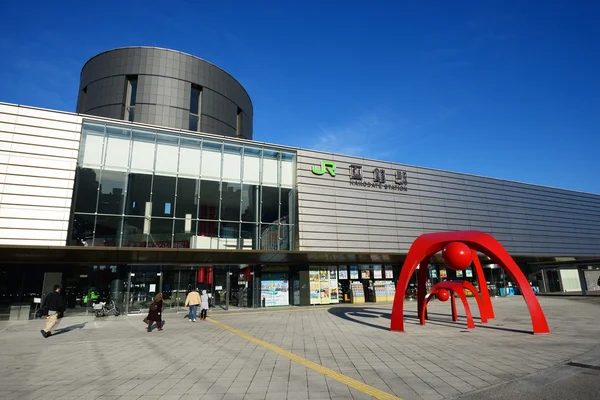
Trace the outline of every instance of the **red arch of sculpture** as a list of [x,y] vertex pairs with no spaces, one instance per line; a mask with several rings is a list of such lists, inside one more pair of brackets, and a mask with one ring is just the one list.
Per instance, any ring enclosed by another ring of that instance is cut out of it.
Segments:
[[[435,254],[443,249],[447,243],[458,241],[464,243],[473,251],[478,251],[486,255],[501,267],[518,286],[526,303],[531,317],[534,334],[550,333],[546,319],[540,305],[527,280],[512,258],[500,243],[493,237],[483,232],[477,231],[460,231],[425,234],[419,236],[412,244],[400,274],[396,289],[391,318],[391,331],[404,331],[404,314],[403,310],[405,294],[410,278],[420,263],[427,261]],[[423,309],[425,298],[428,267],[419,268],[417,297],[419,310]],[[479,277],[480,287],[488,289],[483,278],[483,286]],[[489,318],[489,310],[485,313]]]
[[495,317],[491,300],[486,281],[480,261],[475,250],[471,250],[472,258],[476,275],[481,293],[481,297],[480,312],[482,316],[485,312],[486,317],[490,319],[494,319]]
[[455,300],[452,293],[456,293],[462,301],[465,311],[467,322],[467,327],[470,329],[475,328],[474,322],[464,290],[466,288],[472,292],[477,302],[480,313],[482,323],[487,323],[487,317],[483,311],[484,310],[482,298],[473,285],[467,281],[445,281],[437,284],[432,287],[429,294],[425,296],[423,307],[418,312],[421,325],[425,325],[425,317],[428,301],[443,288],[451,292],[451,301],[452,317],[454,321],[458,320]]

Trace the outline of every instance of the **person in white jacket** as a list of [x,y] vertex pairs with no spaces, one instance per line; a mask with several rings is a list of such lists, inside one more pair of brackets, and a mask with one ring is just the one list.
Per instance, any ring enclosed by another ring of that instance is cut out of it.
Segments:
[[206,290],[202,290],[201,300],[200,305],[201,311],[200,318],[201,320],[205,320],[207,315],[207,311],[209,307],[209,299]]

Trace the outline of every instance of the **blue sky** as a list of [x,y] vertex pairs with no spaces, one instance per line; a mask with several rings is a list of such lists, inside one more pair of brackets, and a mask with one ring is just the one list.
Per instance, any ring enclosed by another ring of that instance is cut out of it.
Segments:
[[111,48],[134,45],[166,47],[197,55],[227,70],[246,87],[254,103],[254,131],[256,140],[387,160],[409,164],[596,193],[600,193],[599,163],[600,133],[600,3],[588,1],[511,1],[401,2],[388,0],[374,1],[175,1],[171,3],[150,0],[123,2],[3,2],[0,6],[0,101],[74,111],[81,66],[93,55]]

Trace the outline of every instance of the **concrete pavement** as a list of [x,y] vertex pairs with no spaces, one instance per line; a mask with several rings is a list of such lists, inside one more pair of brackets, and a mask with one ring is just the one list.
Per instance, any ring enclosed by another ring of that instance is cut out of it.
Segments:
[[[600,306],[597,302],[551,297],[539,297],[553,333],[540,336],[529,335],[532,326],[522,297],[492,299],[497,318],[486,325],[476,322],[475,330],[467,330],[463,317],[457,324],[451,321],[448,303],[433,302],[429,306],[430,319],[424,327],[417,324],[416,303],[406,302],[406,333],[389,332],[390,305],[379,305],[294,308],[233,312],[213,312],[210,321],[190,323],[180,314],[166,314],[164,331],[147,333],[141,316],[94,318],[64,318],[56,335],[45,340],[39,333],[44,321],[0,325],[0,398],[5,399],[250,399],[340,399],[391,398],[414,399],[473,398],[517,398],[518,393],[528,393],[530,398],[574,385],[583,385],[576,398],[596,398],[597,369],[587,367],[598,352]],[[477,316],[476,305],[470,307]]]

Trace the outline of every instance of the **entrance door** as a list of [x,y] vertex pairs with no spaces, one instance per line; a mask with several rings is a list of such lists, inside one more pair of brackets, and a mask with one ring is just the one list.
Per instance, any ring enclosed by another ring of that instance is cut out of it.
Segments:
[[548,285],[548,290],[550,293],[555,292],[562,292],[560,277],[558,270],[553,269],[551,270],[546,270],[547,281]]
[[127,291],[128,297],[126,313],[141,313],[148,310],[157,293],[162,292],[162,270],[161,266],[132,266],[129,278]]
[[229,308],[230,300],[231,285],[230,266],[216,266],[214,269],[214,285],[215,307],[219,307],[226,310]]

